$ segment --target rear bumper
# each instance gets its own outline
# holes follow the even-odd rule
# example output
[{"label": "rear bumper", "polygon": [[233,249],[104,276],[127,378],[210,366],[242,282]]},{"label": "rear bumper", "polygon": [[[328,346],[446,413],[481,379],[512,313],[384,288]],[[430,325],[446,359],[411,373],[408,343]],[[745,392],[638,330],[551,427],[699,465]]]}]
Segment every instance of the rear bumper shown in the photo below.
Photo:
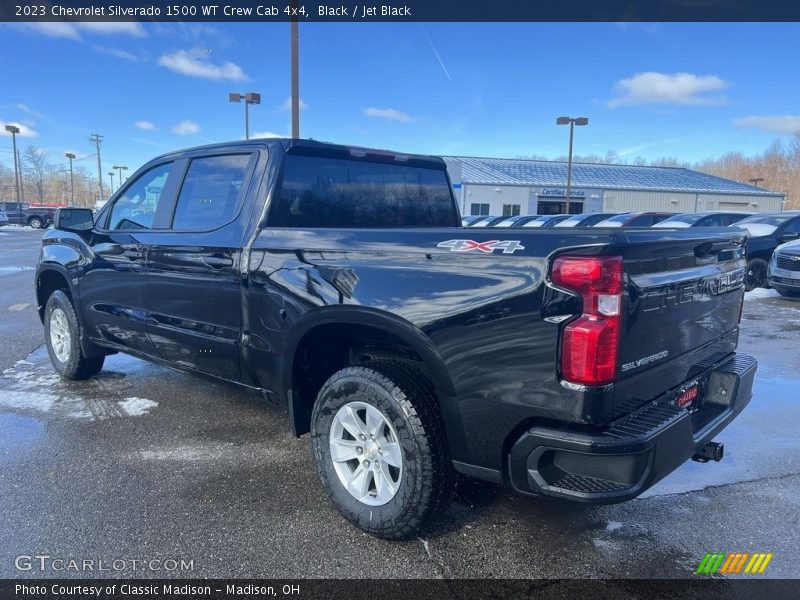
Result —
[{"label": "rear bumper", "polygon": [[[545,494],[588,503],[610,503],[623,501],[637,496],[689,459],[734,419],[750,401],[757,361],[748,355],[735,354],[679,387],[669,391],[636,412],[613,423],[606,430],[591,433],[575,432],[543,427],[534,427],[523,433],[513,446],[509,455],[509,473],[512,486],[517,492]],[[696,382],[700,383],[702,396],[699,406],[691,411],[675,406],[674,399],[687,387]]]}]

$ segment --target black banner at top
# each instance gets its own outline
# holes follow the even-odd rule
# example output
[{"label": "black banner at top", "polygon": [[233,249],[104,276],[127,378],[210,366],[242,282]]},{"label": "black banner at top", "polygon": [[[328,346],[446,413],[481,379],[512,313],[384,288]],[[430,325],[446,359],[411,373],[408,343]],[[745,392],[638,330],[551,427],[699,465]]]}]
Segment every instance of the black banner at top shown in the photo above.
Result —
[{"label": "black banner at top", "polygon": [[132,21],[251,22],[272,22],[296,20],[300,22],[607,22],[699,22],[800,21],[800,3],[792,0],[340,0],[66,0],[60,1],[0,0],[0,21],[13,22],[58,21]]}]

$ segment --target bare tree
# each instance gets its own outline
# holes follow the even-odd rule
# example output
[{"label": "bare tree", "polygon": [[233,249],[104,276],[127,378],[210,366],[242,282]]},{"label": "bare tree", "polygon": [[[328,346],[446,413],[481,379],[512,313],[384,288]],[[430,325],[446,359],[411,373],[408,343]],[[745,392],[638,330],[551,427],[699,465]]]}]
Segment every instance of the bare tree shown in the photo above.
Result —
[{"label": "bare tree", "polygon": [[45,201],[45,190],[46,188],[45,179],[53,170],[48,161],[46,150],[32,146],[28,146],[25,151],[22,158],[23,166],[23,173],[32,184],[34,193],[34,198],[37,202],[41,202]]}]

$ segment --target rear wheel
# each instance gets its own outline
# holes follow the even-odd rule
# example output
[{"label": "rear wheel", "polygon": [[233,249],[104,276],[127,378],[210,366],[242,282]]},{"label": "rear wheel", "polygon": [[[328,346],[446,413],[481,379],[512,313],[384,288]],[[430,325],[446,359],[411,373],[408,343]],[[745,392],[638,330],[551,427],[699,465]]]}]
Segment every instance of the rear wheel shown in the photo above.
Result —
[{"label": "rear wheel", "polygon": [[43,224],[43,220],[38,217],[31,217],[33,218],[29,219],[28,223],[32,228],[37,229],[43,228],[44,222]]},{"label": "rear wheel", "polygon": [[312,415],[311,440],[318,473],[331,500],[343,516],[362,530],[377,536],[392,539],[402,539],[413,535],[448,505],[455,485],[454,472],[451,466],[431,384],[422,373],[400,362],[383,360],[340,370],[325,383],[319,393]]},{"label": "rear wheel", "polygon": [[65,379],[74,380],[86,379],[100,372],[104,362],[104,356],[88,358],[83,355],[80,344],[80,331],[75,311],[69,298],[63,290],[57,290],[48,299],[46,307],[44,320],[46,345],[51,362],[57,372]]},{"label": "rear wheel", "polygon": [[756,288],[762,287],[766,287],[767,283],[768,269],[768,264],[764,259],[758,258],[751,258],[747,264],[747,269],[745,277],[745,287],[746,291],[750,291]]}]

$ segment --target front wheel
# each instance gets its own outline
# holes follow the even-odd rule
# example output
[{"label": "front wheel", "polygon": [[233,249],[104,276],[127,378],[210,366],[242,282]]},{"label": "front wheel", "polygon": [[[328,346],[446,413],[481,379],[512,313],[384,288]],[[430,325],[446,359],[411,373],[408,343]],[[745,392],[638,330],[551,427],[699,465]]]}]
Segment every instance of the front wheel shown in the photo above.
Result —
[{"label": "front wheel", "polygon": [[745,279],[745,291],[751,291],[756,288],[766,287],[768,274],[768,264],[764,259],[758,258],[751,258],[747,264],[747,269]]},{"label": "front wheel", "polygon": [[400,362],[383,360],[369,363],[362,367],[349,367],[336,372],[320,389],[312,416],[311,433],[312,447],[318,473],[331,500],[343,516],[362,530],[382,538],[401,539],[410,537],[448,506],[454,487],[454,473],[448,457],[443,430],[436,409],[436,401],[431,385],[420,372]]},{"label": "front wheel", "polygon": [[46,305],[44,321],[46,345],[51,362],[56,371],[64,378],[70,380],[79,380],[86,379],[100,372],[104,362],[104,356],[89,358],[84,356],[80,346],[80,329],[73,306],[68,296],[63,291],[57,290],[49,297]]}]

